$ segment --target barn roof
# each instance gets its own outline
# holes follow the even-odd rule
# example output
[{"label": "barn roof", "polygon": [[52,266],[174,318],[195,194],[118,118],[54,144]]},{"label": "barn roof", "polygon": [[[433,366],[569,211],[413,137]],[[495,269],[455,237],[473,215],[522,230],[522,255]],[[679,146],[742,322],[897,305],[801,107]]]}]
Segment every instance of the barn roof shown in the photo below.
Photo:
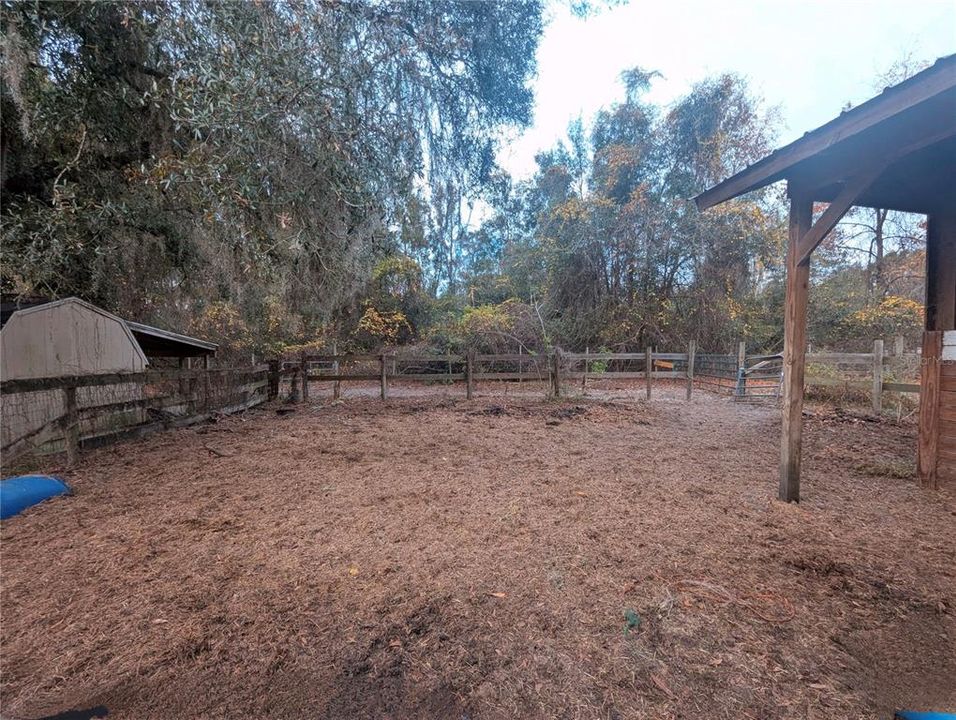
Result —
[{"label": "barn roof", "polygon": [[855,201],[857,205],[926,213],[952,207],[956,200],[952,177],[956,177],[956,58],[955,54],[940,59],[931,67],[892,87],[778,150],[697,196],[695,201],[700,211],[784,178],[817,201],[831,202],[851,177],[875,162],[888,159],[893,160]]},{"label": "barn roof", "polygon": [[147,356],[186,357],[214,354],[218,348],[217,344],[195,338],[159,328],[131,321],[125,321]]},{"label": "barn roof", "polygon": [[[116,318],[123,324],[147,357],[188,357],[214,354],[218,348],[217,344],[149,325]],[[53,301],[47,298],[32,297],[18,300],[4,298],[0,307],[0,327],[6,324],[14,313],[23,313],[43,307],[72,303],[79,303],[100,313],[114,317],[113,315],[81,299],[73,297]]]}]

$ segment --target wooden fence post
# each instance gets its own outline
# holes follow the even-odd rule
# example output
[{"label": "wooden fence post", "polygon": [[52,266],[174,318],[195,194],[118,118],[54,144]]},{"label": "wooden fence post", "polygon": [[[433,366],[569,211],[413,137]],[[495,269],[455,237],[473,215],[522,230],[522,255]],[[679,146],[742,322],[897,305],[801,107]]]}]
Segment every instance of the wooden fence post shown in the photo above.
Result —
[{"label": "wooden fence post", "polygon": [[203,408],[208,411],[211,406],[210,389],[211,383],[210,370],[209,355],[204,356],[203,371],[203,383],[204,403]]},{"label": "wooden fence post", "polygon": [[905,350],[905,338],[901,335],[897,335],[894,339],[894,354],[897,359],[901,359],[903,357]]},{"label": "wooden fence post", "polygon": [[301,355],[300,364],[302,379],[302,397],[304,402],[309,402],[309,377],[307,357],[306,353],[304,350]]},{"label": "wooden fence post", "polygon": [[876,339],[873,345],[873,359],[872,370],[873,374],[872,387],[872,409],[875,414],[880,414],[882,410],[882,388],[883,382],[882,378],[883,350],[884,343],[882,339]]},{"label": "wooden fence post", "polygon": [[63,389],[64,401],[64,409],[63,424],[65,448],[69,465],[73,465],[78,461],[79,449],[79,433],[77,423],[77,412],[76,387],[71,386]]},{"label": "wooden fence post", "polygon": [[746,342],[741,340],[738,344],[737,359],[737,382],[735,391],[735,395],[740,397],[746,394]]},{"label": "wooden fence post", "polygon": [[293,402],[299,402],[301,398],[299,383],[300,376],[299,369],[295,369],[291,376],[290,385],[290,400]]},{"label": "wooden fence post", "polygon": [[470,401],[473,397],[473,383],[474,361],[474,356],[475,354],[473,350],[467,350],[465,361],[466,389],[466,398]]},{"label": "wooden fence post", "polygon": [[554,396],[557,398],[561,397],[561,350],[555,348],[551,356],[551,365],[552,369],[551,374],[552,382],[554,385]]},{"label": "wooden fence post", "polygon": [[687,380],[686,399],[691,401],[694,379],[694,372],[696,348],[696,342],[693,338],[689,343],[688,351],[687,370]]},{"label": "wooden fence post", "polygon": [[646,349],[645,358],[645,370],[646,392],[646,397],[649,401],[651,397],[653,360],[653,349],[649,344]]},{"label": "wooden fence post", "polygon": [[280,376],[280,361],[277,359],[273,359],[269,361],[269,372],[268,376],[269,380],[269,400],[273,400],[278,399],[281,374]]},{"label": "wooden fence post", "polygon": [[382,353],[380,360],[381,365],[380,396],[383,401],[387,399],[387,353]]},{"label": "wooden fence post", "polygon": [[587,376],[589,368],[589,347],[590,346],[586,347],[585,357],[582,375],[582,394],[586,395],[587,385]]},{"label": "wooden fence post", "polygon": [[[332,365],[333,374],[337,376],[339,375],[339,366],[337,350],[337,340],[333,340],[332,347],[332,353],[335,358]],[[341,384],[340,380],[336,379],[333,383],[333,400],[340,400]]]}]

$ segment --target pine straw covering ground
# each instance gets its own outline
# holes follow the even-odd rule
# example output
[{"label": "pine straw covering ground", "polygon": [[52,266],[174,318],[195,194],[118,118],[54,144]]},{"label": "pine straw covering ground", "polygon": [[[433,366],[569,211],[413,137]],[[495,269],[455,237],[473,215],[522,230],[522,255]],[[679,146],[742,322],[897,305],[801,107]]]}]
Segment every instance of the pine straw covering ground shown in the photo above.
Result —
[{"label": "pine straw covering ground", "polygon": [[272,407],[200,428],[165,433],[90,453],[68,476],[76,495],[33,508],[2,527],[2,669],[4,717],[20,718],[105,704],[112,718],[885,718],[893,707],[956,707],[956,519],[952,499],[920,490],[906,472],[913,460],[914,428],[819,410],[807,421],[803,504],[793,507],[775,502],[779,413],[700,393],[687,405],[674,394],[648,403],[612,404],[591,400],[549,402],[527,398],[352,400],[329,407],[322,400],[282,417]]}]

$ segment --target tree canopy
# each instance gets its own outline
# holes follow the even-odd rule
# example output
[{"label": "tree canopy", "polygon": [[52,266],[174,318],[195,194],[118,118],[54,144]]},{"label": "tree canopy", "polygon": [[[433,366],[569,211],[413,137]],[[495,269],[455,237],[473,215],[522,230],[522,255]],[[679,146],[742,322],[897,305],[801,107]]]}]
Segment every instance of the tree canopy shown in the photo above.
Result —
[{"label": "tree canopy", "polygon": [[[702,78],[682,98],[663,106],[647,99],[658,72],[637,66],[621,74],[621,100],[569,125],[566,138],[538,154],[533,178],[516,182],[494,161],[508,130],[531,124],[536,50],[546,19],[539,1],[469,2],[462,0],[297,0],[239,3],[175,0],[130,3],[2,2],[3,53],[0,284],[5,295],[81,296],[126,316],[204,335],[235,351],[270,351],[336,337],[356,348],[426,342],[439,349],[545,347],[641,349],[647,345],[682,348],[690,338],[715,351],[744,338],[753,346],[776,351],[781,345],[785,211],[779,188],[768,188],[699,214],[689,198],[770,152],[780,120],[734,73]],[[919,332],[924,228],[910,216],[860,209],[827,238],[814,263],[810,336],[818,344],[853,347],[880,335]],[[586,15],[593,6],[579,1],[571,9]]]}]

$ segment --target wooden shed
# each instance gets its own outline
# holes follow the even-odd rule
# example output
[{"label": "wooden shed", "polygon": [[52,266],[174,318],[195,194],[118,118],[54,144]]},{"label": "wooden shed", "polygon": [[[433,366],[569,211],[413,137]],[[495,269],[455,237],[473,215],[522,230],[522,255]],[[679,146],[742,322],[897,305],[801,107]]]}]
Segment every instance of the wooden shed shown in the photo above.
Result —
[{"label": "wooden shed", "polygon": [[[25,302],[4,302],[0,312],[0,381],[96,375],[130,375],[145,372],[152,358],[179,358],[181,363],[188,358],[199,356],[208,358],[216,352],[216,344],[146,325],[127,321],[78,298],[72,297],[54,301],[36,299]],[[5,396],[0,411],[0,448],[6,448],[48,426],[52,419],[62,416],[66,410],[64,395],[56,390],[40,390],[33,392]],[[82,387],[77,390],[75,401],[78,408],[143,399],[143,382],[135,380],[103,386]],[[90,422],[84,429],[92,433],[103,429]]]},{"label": "wooden shed", "polygon": [[78,298],[71,298],[34,305],[12,311],[0,329],[0,380],[108,373],[142,372],[148,364],[146,356],[128,326],[122,319]]},{"label": "wooden shed", "polygon": [[[782,179],[786,180],[790,207],[785,324],[783,414],[779,498],[788,501],[800,500],[800,468],[810,260],[814,250],[853,205],[926,214],[927,220],[925,327],[921,365],[919,448],[919,476],[923,482],[936,487],[940,482],[956,489],[956,351],[956,230],[956,54],[938,60],[933,66],[892,87],[702,193],[695,200],[700,211]],[[830,204],[815,220],[813,208],[819,202]]]}]

